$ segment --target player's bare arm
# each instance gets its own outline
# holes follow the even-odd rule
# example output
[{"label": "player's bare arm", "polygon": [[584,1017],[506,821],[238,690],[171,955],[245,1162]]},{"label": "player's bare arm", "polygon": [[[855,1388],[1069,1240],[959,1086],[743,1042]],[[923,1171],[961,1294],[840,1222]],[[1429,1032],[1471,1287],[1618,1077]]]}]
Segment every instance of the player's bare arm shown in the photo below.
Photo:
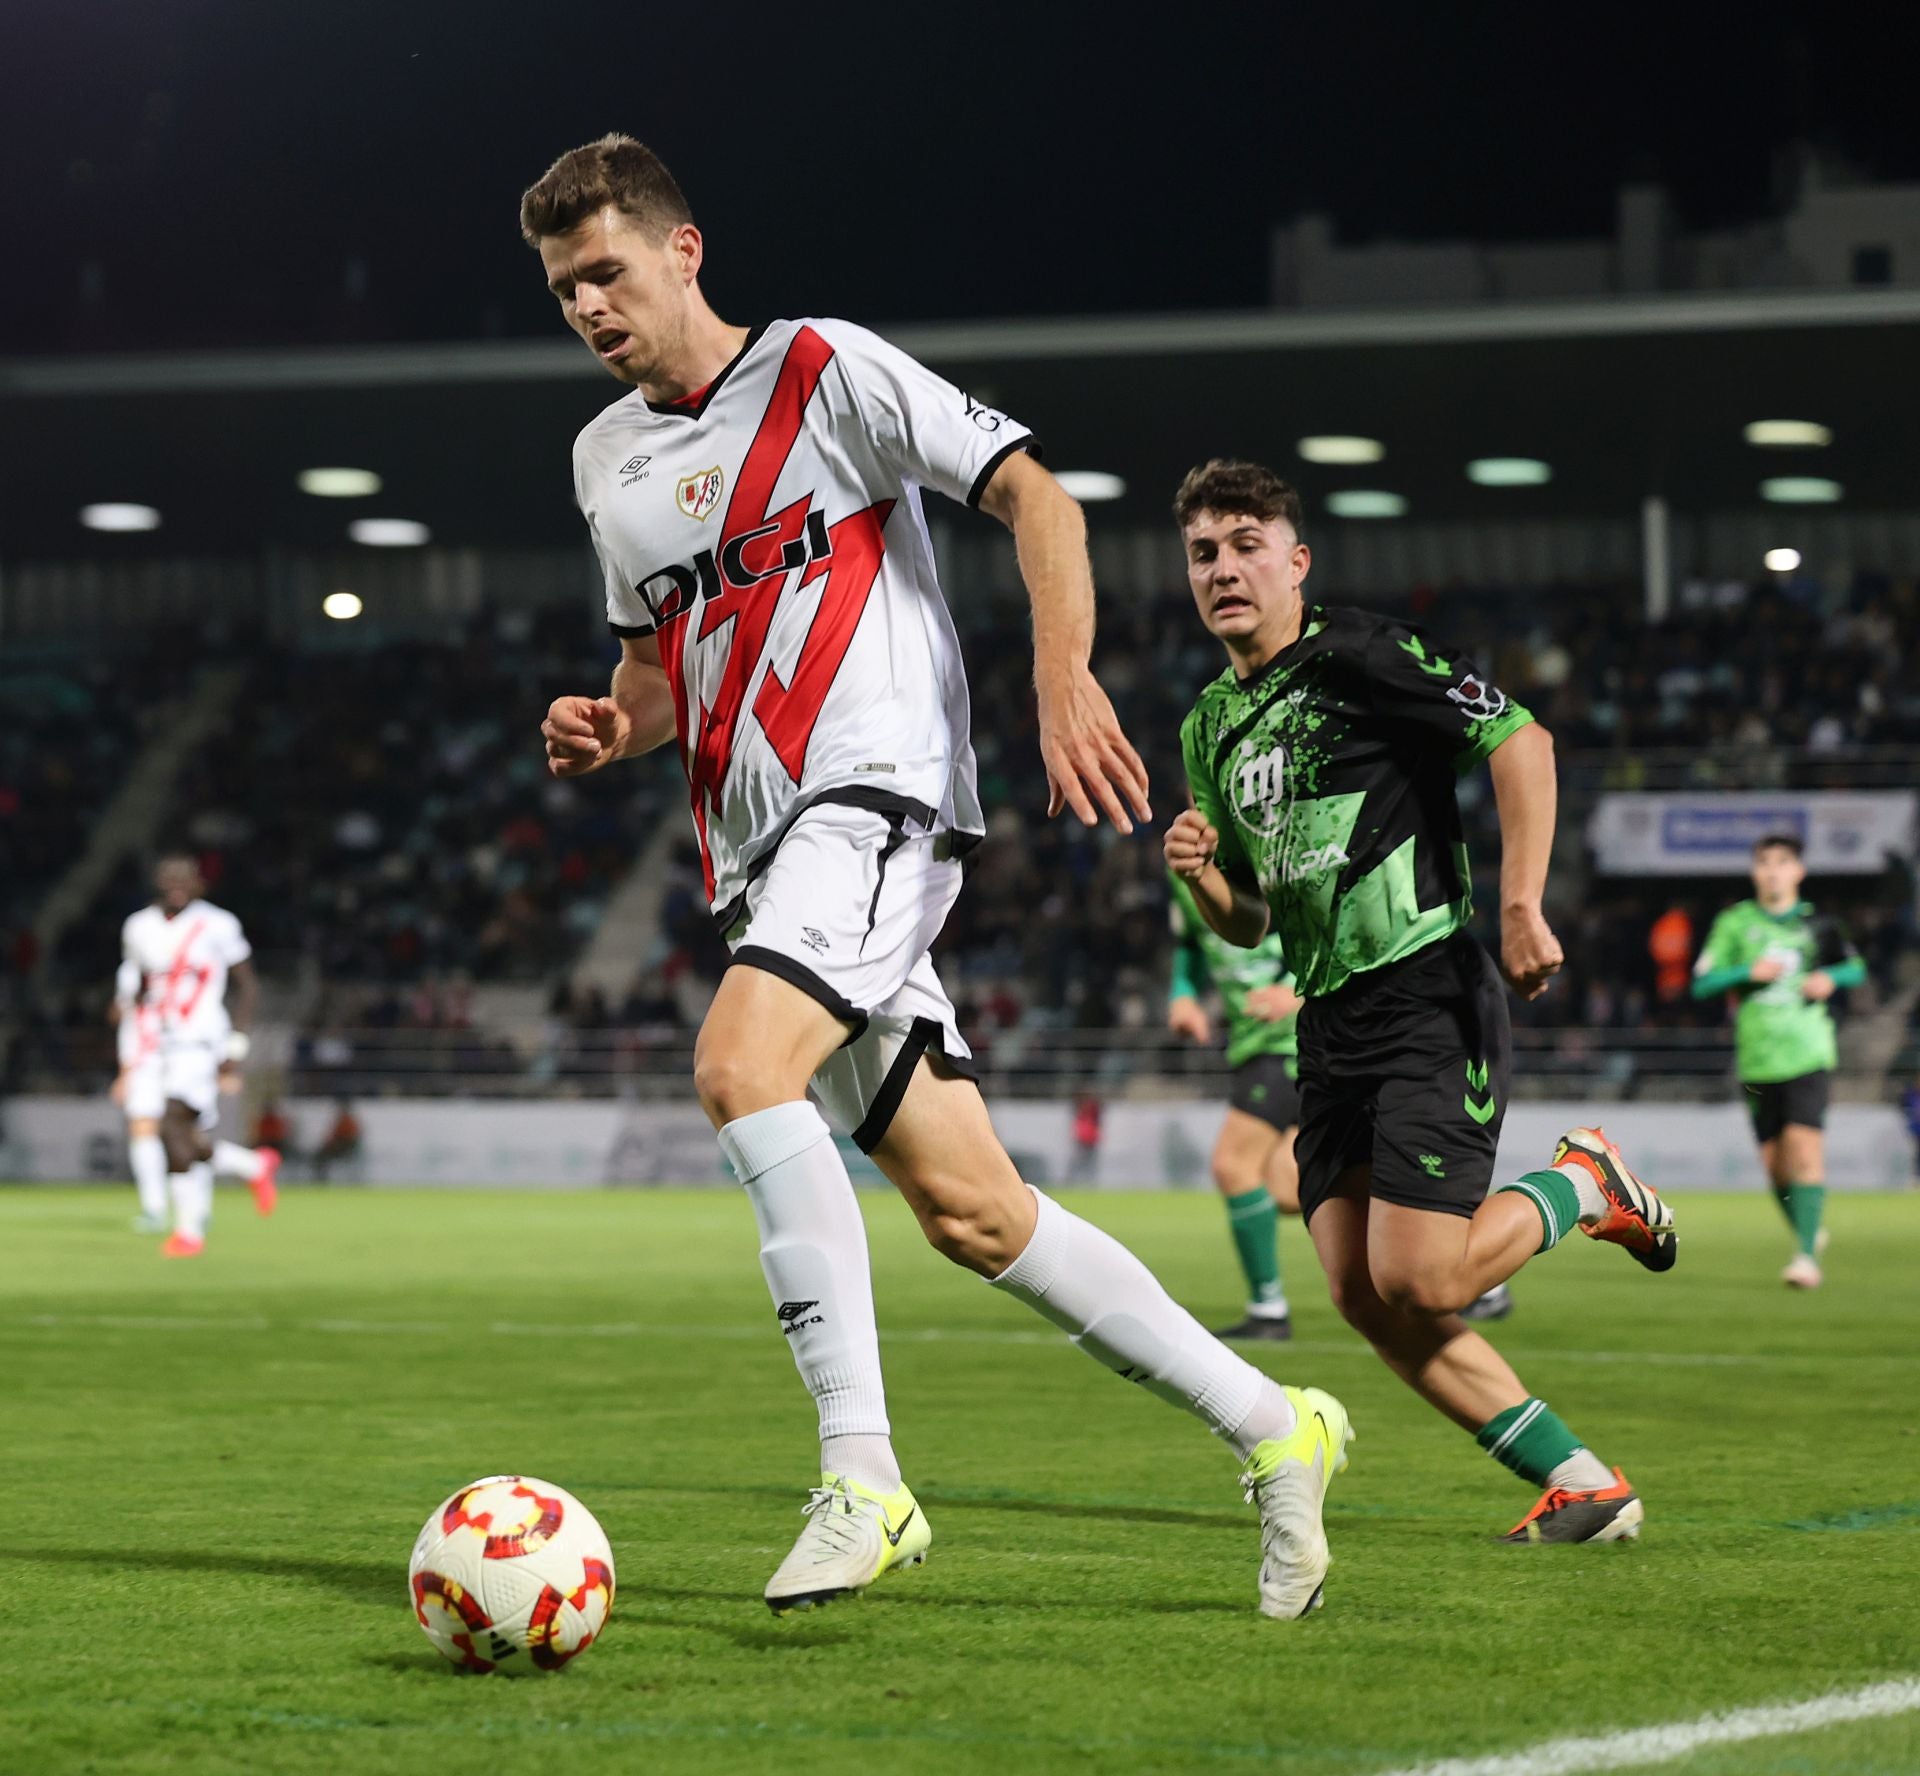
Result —
[{"label": "player's bare arm", "polygon": [[1230,880],[1215,862],[1220,834],[1197,809],[1185,809],[1169,827],[1163,839],[1163,853],[1168,867],[1190,885],[1195,903],[1208,924],[1225,940],[1241,947],[1253,948],[1266,936],[1270,915],[1266,900],[1251,889]]},{"label": "player's bare arm", "polygon": [[1031,599],[1041,748],[1049,782],[1049,817],[1068,805],[1086,826],[1097,825],[1100,810],[1122,834],[1133,831],[1133,819],[1150,820],[1146,768],[1089,667],[1094,629],[1094,591],[1083,514],[1078,504],[1032,456],[1018,451],[1000,464],[979,504],[1013,531],[1022,576]]},{"label": "player's bare arm", "polygon": [[1517,729],[1489,755],[1502,838],[1501,899],[1501,968],[1511,986],[1525,1000],[1537,999],[1563,964],[1563,949],[1544,918],[1542,904],[1556,820],[1557,784],[1551,735],[1536,722]]},{"label": "player's bare arm", "polygon": [[614,671],[609,694],[598,698],[574,695],[555,698],[542,725],[550,773],[557,777],[579,777],[618,759],[636,756],[655,749],[676,737],[673,697],[660,658],[657,634],[623,638],[623,654]]},{"label": "player's bare arm", "polygon": [[250,1030],[257,1007],[259,988],[258,975],[250,958],[233,963],[228,976],[228,1009],[231,1028],[227,1039],[228,1047],[219,1067],[218,1074],[222,1089],[230,1093],[239,1090],[240,1071],[250,1049]]}]

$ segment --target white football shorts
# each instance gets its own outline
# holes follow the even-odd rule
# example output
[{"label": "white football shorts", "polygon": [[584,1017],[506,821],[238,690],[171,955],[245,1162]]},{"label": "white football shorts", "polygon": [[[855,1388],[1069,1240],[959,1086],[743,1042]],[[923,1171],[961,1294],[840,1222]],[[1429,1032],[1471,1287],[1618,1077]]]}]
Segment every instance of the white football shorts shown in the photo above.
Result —
[{"label": "white football shorts", "polygon": [[959,1032],[955,1012],[928,954],[958,894],[963,874],[949,834],[933,831],[918,813],[822,800],[803,811],[756,869],[728,938],[735,964],[753,966],[785,979],[855,1026],[852,1035],[813,1075],[813,1090],[828,1114],[843,1125],[863,1152],[870,1152],[884,1136],[922,1054],[933,1048],[958,1073],[972,1078],[971,1051]]},{"label": "white football shorts", "polygon": [[152,1048],[127,1070],[122,1109],[126,1119],[159,1121],[164,1113],[166,1098],[161,1057],[157,1048]]},{"label": "white football shorts", "polygon": [[218,1078],[220,1055],[216,1045],[208,1042],[164,1041],[159,1050],[163,1101],[180,1101],[196,1112],[200,1128],[211,1130],[219,1124],[219,1093]]}]

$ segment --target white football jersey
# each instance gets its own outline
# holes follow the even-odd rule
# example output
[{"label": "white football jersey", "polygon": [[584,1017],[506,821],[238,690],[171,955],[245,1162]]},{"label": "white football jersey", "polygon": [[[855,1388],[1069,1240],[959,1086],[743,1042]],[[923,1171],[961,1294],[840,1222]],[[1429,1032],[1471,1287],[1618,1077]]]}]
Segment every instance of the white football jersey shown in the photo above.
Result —
[{"label": "white football jersey", "polygon": [[158,1042],[221,1042],[232,1028],[224,1003],[230,968],[251,956],[250,946],[235,915],[202,900],[195,900],[171,918],[153,903],[129,916],[123,926],[123,959],[139,969],[144,982],[137,1011]]},{"label": "white football jersey", "polygon": [[155,1050],[154,1018],[142,1004],[143,977],[138,965],[124,958],[116,970],[114,1002],[118,1009],[116,1028],[116,1047],[118,1060],[123,1069],[141,1065]]},{"label": "white football jersey", "polygon": [[778,321],[752,333],[740,354],[694,401],[654,407],[637,391],[606,409],[575,441],[575,488],[603,569],[609,622],[618,635],[659,634],[711,903],[724,928],[749,881],[801,808],[828,799],[905,815],[962,838],[982,834],[964,674],[955,629],[938,586],[919,496],[925,486],[974,505],[1007,454],[1038,447],[1026,428],[954,387],[867,330],[839,320]]}]

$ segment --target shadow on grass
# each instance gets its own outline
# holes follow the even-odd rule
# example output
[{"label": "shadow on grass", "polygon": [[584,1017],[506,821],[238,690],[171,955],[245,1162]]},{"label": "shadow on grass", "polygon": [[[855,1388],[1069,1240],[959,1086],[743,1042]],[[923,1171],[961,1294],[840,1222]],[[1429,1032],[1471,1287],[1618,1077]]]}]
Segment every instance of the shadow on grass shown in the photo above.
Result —
[{"label": "shadow on grass", "polygon": [[404,1569],[394,1562],[323,1560],[184,1549],[37,1548],[0,1545],[0,1560],[93,1567],[105,1570],[179,1572],[304,1579],[359,1601],[401,1605],[406,1598]]},{"label": "shadow on grass", "polygon": [[[943,1487],[936,1485],[915,1487],[915,1495],[927,1509],[982,1510],[1151,1525],[1246,1531],[1255,1520],[1250,1512],[1234,1513],[1201,1508],[1091,1500]],[[674,1483],[594,1480],[577,1482],[579,1493],[619,1493],[716,1494],[793,1503],[798,1489],[791,1485],[702,1483],[697,1486]]]}]

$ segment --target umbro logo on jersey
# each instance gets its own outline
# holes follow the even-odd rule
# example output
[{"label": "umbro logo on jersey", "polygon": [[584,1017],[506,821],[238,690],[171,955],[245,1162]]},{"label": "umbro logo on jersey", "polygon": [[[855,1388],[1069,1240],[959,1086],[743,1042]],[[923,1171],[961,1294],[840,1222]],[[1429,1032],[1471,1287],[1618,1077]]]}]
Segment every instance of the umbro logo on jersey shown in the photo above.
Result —
[{"label": "umbro logo on jersey", "polygon": [[650,455],[636,455],[622,465],[619,472],[624,478],[621,483],[622,487],[632,486],[638,479],[644,478],[644,472],[651,460]]},{"label": "umbro logo on jersey", "polygon": [[724,490],[725,478],[721,467],[717,466],[679,478],[676,484],[676,503],[684,513],[703,521],[717,508]]}]

